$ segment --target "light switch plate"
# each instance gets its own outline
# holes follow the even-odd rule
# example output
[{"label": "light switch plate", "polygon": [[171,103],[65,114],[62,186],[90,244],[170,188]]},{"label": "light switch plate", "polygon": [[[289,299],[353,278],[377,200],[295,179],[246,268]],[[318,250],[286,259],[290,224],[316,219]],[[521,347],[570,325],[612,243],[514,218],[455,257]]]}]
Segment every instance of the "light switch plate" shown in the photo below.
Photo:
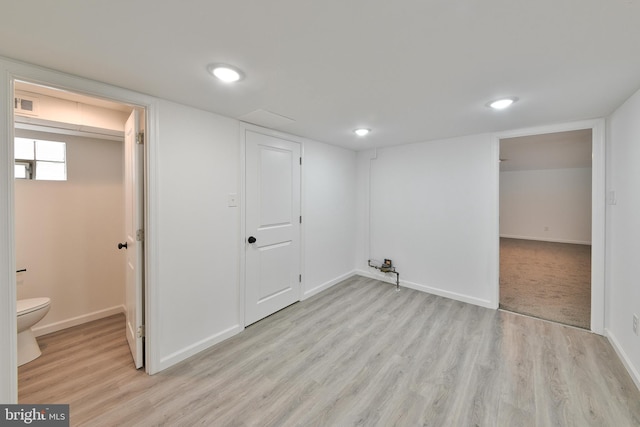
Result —
[{"label": "light switch plate", "polygon": [[230,193],[228,196],[228,206],[231,207],[237,207],[237,194],[235,193]]}]

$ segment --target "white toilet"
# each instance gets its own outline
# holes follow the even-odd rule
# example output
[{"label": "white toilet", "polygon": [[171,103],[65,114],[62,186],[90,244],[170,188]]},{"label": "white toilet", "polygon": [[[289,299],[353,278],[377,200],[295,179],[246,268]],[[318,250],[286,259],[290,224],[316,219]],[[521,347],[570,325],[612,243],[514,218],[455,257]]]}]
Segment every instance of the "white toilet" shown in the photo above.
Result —
[{"label": "white toilet", "polygon": [[18,367],[33,360],[41,355],[41,351],[31,328],[38,322],[43,319],[50,309],[50,298],[44,297],[38,298],[23,299],[17,301],[17,327]]}]

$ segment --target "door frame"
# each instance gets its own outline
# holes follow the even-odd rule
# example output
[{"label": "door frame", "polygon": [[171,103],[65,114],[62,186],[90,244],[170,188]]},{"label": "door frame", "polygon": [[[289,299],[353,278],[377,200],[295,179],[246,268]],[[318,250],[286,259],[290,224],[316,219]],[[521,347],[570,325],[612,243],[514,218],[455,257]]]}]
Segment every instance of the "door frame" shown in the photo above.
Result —
[{"label": "door frame", "polygon": [[4,164],[6,173],[0,174],[0,237],[6,237],[4,245],[0,245],[0,322],[0,341],[9,344],[0,348],[0,401],[7,403],[18,403],[16,322],[15,231],[15,214],[13,164],[13,143],[14,127],[13,100],[14,80],[20,80],[70,91],[93,97],[106,99],[144,109],[146,113],[145,125],[144,164],[145,195],[144,202],[145,216],[144,220],[145,236],[144,283],[145,329],[145,371],[149,374],[157,373],[159,364],[155,325],[159,325],[157,309],[158,296],[154,286],[158,276],[157,221],[157,166],[158,110],[157,101],[152,97],[91,80],[0,57],[0,119],[7,131],[0,133],[0,164]]},{"label": "door frame", "polygon": [[300,144],[300,154],[302,161],[300,176],[300,189],[301,193],[300,198],[300,214],[303,218],[300,230],[300,270],[302,277],[299,292],[300,292],[299,301],[303,300],[305,281],[305,273],[304,269],[305,263],[304,249],[305,235],[305,223],[304,219],[305,213],[304,162],[305,138],[300,137],[245,122],[240,122],[239,142],[240,152],[240,166],[239,189],[240,193],[238,199],[240,201],[240,236],[241,242],[239,246],[239,288],[237,304],[238,304],[238,323],[244,331],[245,325],[246,271],[246,238],[247,240],[246,228],[246,132],[251,131],[274,137],[292,141]]},{"label": "door frame", "polygon": [[496,213],[496,225],[497,235],[495,240],[494,255],[496,262],[495,271],[496,279],[494,283],[495,306],[498,307],[500,298],[499,275],[500,265],[499,242],[500,236],[499,217],[500,201],[499,178],[499,152],[501,139],[561,132],[588,129],[592,129],[592,198],[591,202],[592,214],[591,230],[592,234],[591,277],[591,314],[590,327],[592,332],[602,335],[605,329],[605,232],[606,224],[605,220],[606,202],[606,160],[605,119],[596,119],[502,132],[494,134],[493,148],[495,163]]}]

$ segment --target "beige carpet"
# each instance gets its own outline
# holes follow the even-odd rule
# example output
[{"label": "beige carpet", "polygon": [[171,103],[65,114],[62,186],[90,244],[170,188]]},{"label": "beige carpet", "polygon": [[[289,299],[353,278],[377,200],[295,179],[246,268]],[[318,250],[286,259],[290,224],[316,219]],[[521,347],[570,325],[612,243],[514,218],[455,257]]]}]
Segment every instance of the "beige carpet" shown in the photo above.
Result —
[{"label": "beige carpet", "polygon": [[591,246],[515,239],[500,238],[500,308],[511,311],[586,329],[590,329],[591,277]]}]

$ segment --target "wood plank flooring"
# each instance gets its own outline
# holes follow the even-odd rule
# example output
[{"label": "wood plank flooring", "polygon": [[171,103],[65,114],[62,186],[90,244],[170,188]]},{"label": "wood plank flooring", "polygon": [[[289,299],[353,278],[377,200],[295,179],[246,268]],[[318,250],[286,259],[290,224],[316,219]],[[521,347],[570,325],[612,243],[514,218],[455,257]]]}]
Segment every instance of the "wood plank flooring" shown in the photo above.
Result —
[{"label": "wood plank flooring", "polygon": [[640,426],[640,394],[606,338],[585,331],[506,312],[487,309],[403,288],[397,293],[392,285],[356,276],[306,301],[297,303],[247,328],[244,332],[157,375],[149,376],[134,369],[124,335],[124,320],[120,315],[39,338],[44,356],[18,369],[20,403],[70,403],[72,425],[109,426],[551,426]]}]

